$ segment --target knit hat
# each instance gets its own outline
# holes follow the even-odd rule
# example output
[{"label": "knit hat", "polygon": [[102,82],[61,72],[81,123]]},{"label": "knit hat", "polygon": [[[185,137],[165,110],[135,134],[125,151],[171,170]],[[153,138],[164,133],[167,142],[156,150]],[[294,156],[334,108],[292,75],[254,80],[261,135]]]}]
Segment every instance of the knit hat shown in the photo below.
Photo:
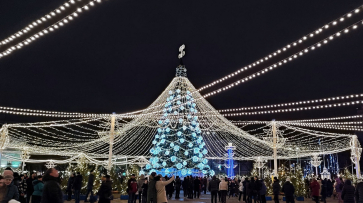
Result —
[{"label": "knit hat", "polygon": [[4,179],[12,179],[13,181],[14,177],[13,175],[6,175],[5,174]]},{"label": "knit hat", "polygon": [[9,203],[21,203],[18,201],[13,199],[8,202]]},{"label": "knit hat", "polygon": [[13,176],[13,171],[9,170],[4,170],[3,174],[4,178],[6,175],[9,175]]},{"label": "knit hat", "polygon": [[290,183],[290,177],[288,177],[287,176],[286,181],[289,181]]}]

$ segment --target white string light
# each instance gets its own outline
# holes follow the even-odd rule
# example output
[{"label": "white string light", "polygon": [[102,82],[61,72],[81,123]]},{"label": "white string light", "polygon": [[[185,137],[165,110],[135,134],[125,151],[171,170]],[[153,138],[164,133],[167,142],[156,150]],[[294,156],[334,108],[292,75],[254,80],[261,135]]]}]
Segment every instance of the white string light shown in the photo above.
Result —
[{"label": "white string light", "polygon": [[271,108],[291,106],[320,103],[341,100],[353,99],[363,97],[363,94],[352,94],[354,95],[349,95],[332,97],[319,99],[309,100],[293,102],[276,104],[267,105],[250,107],[243,107],[231,109],[228,109],[218,110],[218,112],[230,112],[246,110],[266,109]]},{"label": "white string light", "polygon": [[341,103],[337,103],[324,105],[320,105],[304,107],[291,108],[274,110],[259,111],[247,112],[234,113],[226,114],[221,114],[224,116],[234,116],[253,115],[265,114],[276,113],[282,113],[293,112],[310,110],[314,110],[330,108],[342,107],[347,106],[354,105],[363,104],[363,100],[358,100],[360,101],[345,102]]},{"label": "white string light", "polygon": [[342,33],[347,34],[350,32],[345,32],[345,30],[353,30],[357,28],[363,24],[363,21],[359,21],[326,38],[310,46],[305,49],[295,53],[285,58],[274,64],[246,77],[216,90],[205,94],[202,96],[205,98],[222,92],[243,83],[258,77],[261,76],[269,71],[276,69],[277,67],[281,67],[283,65],[309,53],[317,48],[319,48],[324,45],[325,45],[330,41],[338,37],[342,35]]},{"label": "white string light", "polygon": [[[37,33],[27,38],[21,42],[16,44],[17,45],[12,46],[4,51],[0,53],[0,58],[1,58],[10,54],[14,51],[18,49],[21,49],[23,46],[28,45],[34,41],[47,34],[61,27],[66,24],[71,20],[72,20],[76,17],[84,10],[88,10],[93,4],[93,6],[96,4],[92,3],[96,1],[99,2],[101,1],[93,0],[83,6],[79,8],[77,8],[77,10],[71,14],[65,17],[53,24],[44,29]],[[56,16],[56,13],[61,13],[61,10],[57,9],[56,8],[56,12],[51,12],[52,16]],[[3,42],[7,43],[7,39]]]},{"label": "white string light", "polygon": [[[316,30],[308,34],[293,42],[288,44],[284,47],[279,49],[272,53],[238,70],[220,79],[213,81],[213,82],[198,89],[198,91],[201,91],[217,84],[240,74],[249,69],[256,67],[261,64],[269,60],[270,59],[275,57],[293,47],[295,47],[300,44],[301,44],[308,39],[313,37],[319,34],[325,30],[329,29],[337,25],[340,21],[337,19],[342,19],[349,18],[353,15],[359,14],[359,13],[363,6],[362,5],[352,10],[338,18],[320,27]],[[353,27],[353,29],[357,28],[357,26]]]}]

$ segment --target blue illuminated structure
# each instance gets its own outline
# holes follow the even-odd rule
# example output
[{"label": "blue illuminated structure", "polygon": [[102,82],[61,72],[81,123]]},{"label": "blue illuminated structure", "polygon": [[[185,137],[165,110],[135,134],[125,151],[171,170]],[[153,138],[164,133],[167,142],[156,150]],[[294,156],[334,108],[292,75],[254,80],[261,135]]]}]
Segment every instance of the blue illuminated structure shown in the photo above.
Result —
[{"label": "blue illuminated structure", "polygon": [[227,155],[227,164],[225,164],[225,166],[227,169],[227,175],[229,178],[233,178],[235,177],[234,172],[234,168],[237,166],[234,166],[234,162],[233,157],[234,155],[233,150],[237,149],[236,148],[235,146],[232,146],[232,143],[228,143],[228,146],[225,146],[225,150],[226,149],[228,154]]}]

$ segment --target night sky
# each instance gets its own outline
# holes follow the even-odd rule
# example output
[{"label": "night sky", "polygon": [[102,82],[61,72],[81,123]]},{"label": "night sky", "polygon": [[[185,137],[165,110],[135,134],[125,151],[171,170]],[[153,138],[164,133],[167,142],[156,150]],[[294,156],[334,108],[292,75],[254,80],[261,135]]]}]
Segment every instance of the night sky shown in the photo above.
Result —
[{"label": "night sky", "polygon": [[[102,2],[65,26],[0,60],[1,75],[0,82],[0,106],[59,111],[93,113],[129,112],[145,108],[154,101],[174,77],[175,69],[178,64],[178,49],[181,44],[186,44],[186,55],[183,61],[188,71],[188,77],[195,87],[199,88],[263,57],[315,30],[355,8],[363,4],[363,1],[311,0],[289,0],[273,1],[239,0],[217,1],[212,0],[150,1],[109,0]],[[207,99],[216,109],[233,108],[280,103],[345,95],[363,93],[363,56],[363,28],[359,28],[319,49],[262,76]],[[21,1],[0,1],[0,40],[4,39],[62,4],[65,0],[43,0]],[[261,115],[252,117],[233,117],[228,119],[242,120],[301,119],[353,115],[357,112],[357,106],[295,113]],[[22,122],[33,121],[32,118],[0,114],[0,122]],[[243,78],[247,74],[241,74],[224,84]],[[347,20],[341,29],[354,22]],[[363,10],[361,15],[354,20],[363,20]],[[203,92],[204,94],[217,88],[213,87]]]}]

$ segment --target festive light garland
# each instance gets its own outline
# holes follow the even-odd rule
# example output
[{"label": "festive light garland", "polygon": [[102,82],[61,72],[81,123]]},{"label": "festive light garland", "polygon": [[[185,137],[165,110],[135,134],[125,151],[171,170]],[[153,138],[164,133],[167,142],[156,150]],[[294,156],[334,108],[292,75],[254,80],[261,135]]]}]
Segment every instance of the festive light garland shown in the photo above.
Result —
[{"label": "festive light garland", "polygon": [[[23,46],[28,45],[39,38],[46,35],[51,32],[65,25],[76,17],[84,11],[89,10],[91,6],[92,7],[96,5],[95,2],[101,2],[101,0],[92,0],[88,2],[88,3],[81,7],[76,9],[72,14],[68,15],[60,20],[44,29],[37,33],[27,38],[21,42],[16,44],[17,45],[12,46],[4,51],[0,53],[0,59],[5,56],[9,55],[10,54],[14,51],[18,49],[21,49]],[[6,40],[4,40],[5,44],[9,42],[7,38]],[[10,38],[15,39],[13,34]],[[58,10],[60,14],[60,9],[55,9]],[[22,34],[24,31],[23,29]],[[2,44],[4,44],[3,41]],[[21,33],[16,33],[19,34]]]},{"label": "festive light garland", "polygon": [[[33,29],[37,27],[48,20],[53,18],[53,17],[58,15],[67,10],[73,7],[73,6],[76,2],[76,0],[70,0],[68,1],[52,11],[40,18],[34,21],[33,22],[14,34],[1,41],[0,42],[0,48],[2,44],[3,45],[7,45],[6,44],[11,42],[17,38],[21,37],[22,35],[27,33]],[[98,0],[98,2],[101,2],[101,0]]]},{"label": "festive light garland", "polygon": [[359,21],[326,38],[310,46],[303,50],[291,55],[290,56],[285,58],[274,64],[246,77],[216,90],[205,94],[202,96],[205,98],[222,92],[243,83],[262,75],[267,72],[281,66],[298,58],[299,57],[303,56],[311,51],[312,51],[325,45],[330,41],[337,37],[341,37],[342,33],[347,34],[350,30],[354,30],[358,28],[363,24],[362,20]]},{"label": "festive light garland", "polygon": [[320,105],[304,107],[291,108],[285,109],[270,110],[264,111],[243,112],[239,113],[225,114],[221,114],[224,116],[234,116],[253,115],[265,114],[276,113],[282,113],[299,111],[312,110],[323,109],[328,108],[332,108],[348,106],[353,105],[363,104],[363,100],[358,100],[360,101],[345,102],[341,103],[337,103],[325,105]]},{"label": "festive light garland", "polygon": [[310,104],[321,103],[325,102],[329,102],[337,100],[345,100],[350,99],[359,98],[363,97],[363,94],[354,94],[352,95],[338,96],[326,98],[310,100],[301,101],[285,103],[275,104],[258,106],[250,107],[244,107],[229,109],[218,110],[218,112],[227,112],[240,111],[247,110],[266,109],[280,107],[288,106],[292,106]]},{"label": "festive light garland", "polygon": [[256,61],[240,69],[235,72],[228,75],[220,79],[213,81],[213,82],[198,89],[198,91],[201,91],[217,84],[240,74],[249,69],[256,67],[260,64],[267,61],[272,58],[275,57],[291,48],[297,46],[297,45],[302,43],[308,39],[313,37],[330,28],[335,26],[339,23],[343,22],[345,18],[349,18],[359,13],[363,7],[362,5],[337,18],[321,27],[320,27],[316,30],[308,34],[293,42],[288,44],[284,47],[279,49],[272,53],[267,55]]}]

